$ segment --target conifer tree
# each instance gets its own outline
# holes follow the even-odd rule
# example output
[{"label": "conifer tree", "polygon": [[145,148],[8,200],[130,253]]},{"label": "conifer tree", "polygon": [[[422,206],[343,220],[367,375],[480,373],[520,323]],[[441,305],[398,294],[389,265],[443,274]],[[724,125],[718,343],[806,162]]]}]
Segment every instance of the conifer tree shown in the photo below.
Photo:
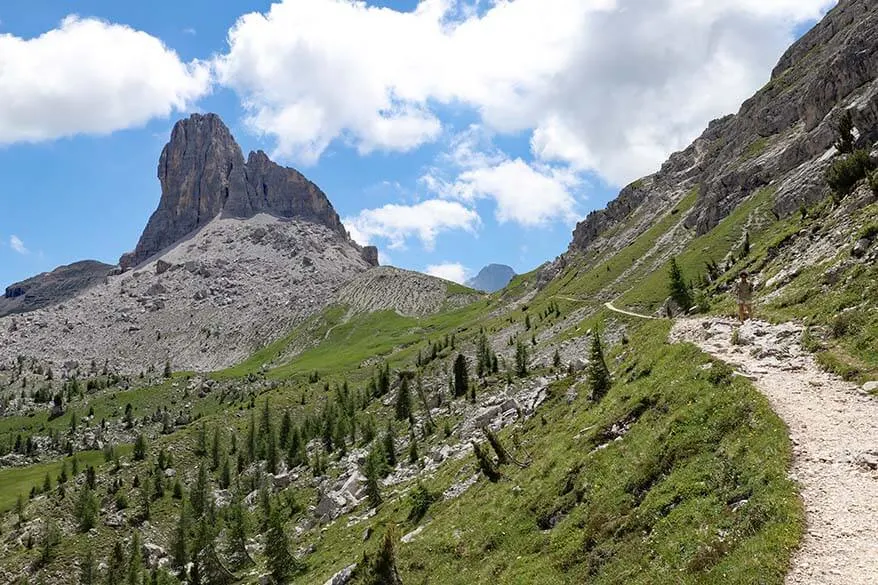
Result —
[{"label": "conifer tree", "polygon": [[843,154],[848,154],[854,152],[854,133],[853,135],[854,125],[850,109],[846,109],[842,115],[838,125],[837,130],[839,137],[835,145],[836,149]]},{"label": "conifer tree", "polygon": [[211,452],[211,470],[216,471],[219,467],[221,460],[221,432],[219,427],[215,427],[212,439]]},{"label": "conifer tree", "polygon": [[194,514],[196,518],[201,517],[205,511],[207,502],[207,492],[208,488],[207,481],[207,473],[203,462],[198,467],[198,473],[196,483],[190,494],[191,503]]},{"label": "conifer tree", "polygon": [[111,556],[108,563],[108,567],[106,575],[106,581],[107,585],[122,585],[125,580],[126,572],[126,557],[122,542],[119,538],[115,542]]},{"label": "conifer tree", "polygon": [[588,377],[588,384],[590,391],[591,399],[595,401],[600,401],[610,389],[611,383],[610,373],[605,360],[599,331],[595,330],[593,334],[587,371]]},{"label": "conifer tree", "polygon": [[523,342],[519,339],[516,343],[515,363],[516,369],[516,375],[519,377],[526,377],[528,374],[528,355],[527,348]]},{"label": "conifer tree", "polygon": [[674,257],[670,260],[669,275],[669,292],[670,296],[683,311],[686,312],[692,307],[692,297],[691,292],[684,279],[681,271]]},{"label": "conifer tree", "polygon": [[463,354],[458,354],[453,366],[454,382],[454,396],[457,397],[465,396],[469,388],[469,381],[468,366],[466,358]]},{"label": "conifer tree", "polygon": [[191,522],[189,512],[189,506],[187,501],[183,499],[180,506],[180,513],[176,527],[173,535],[171,551],[171,556],[174,566],[183,569],[189,561],[189,534]]},{"label": "conifer tree", "polygon": [[553,356],[553,366],[556,370],[557,369],[561,368],[562,364],[562,362],[560,354],[558,349],[556,347],[556,349]]},{"label": "conifer tree", "polygon": [[130,547],[128,563],[127,578],[128,585],[141,585],[140,577],[142,570],[141,539],[139,531],[134,531]]},{"label": "conifer tree", "polygon": [[250,462],[255,461],[256,457],[256,442],[257,444],[256,431],[255,414],[251,411],[248,429],[247,440],[247,461]]},{"label": "conifer tree", "polygon": [[274,510],[270,515],[269,528],[266,537],[266,549],[267,565],[272,579],[276,585],[283,585],[287,583],[292,575],[303,568],[290,551],[288,538],[284,529],[282,517],[279,510]]},{"label": "conifer tree", "polygon": [[387,465],[391,469],[395,468],[397,463],[395,438],[392,423],[388,421],[387,429],[384,436],[383,441],[384,458]]},{"label": "conifer tree", "polygon": [[219,480],[220,487],[223,489],[228,489],[231,483],[231,472],[229,458],[226,454],[223,459]]},{"label": "conifer tree", "polygon": [[364,470],[364,474],[366,479],[366,491],[371,507],[377,507],[382,503],[382,499],[380,493],[379,476],[380,478],[380,465],[379,454],[373,450],[367,457]]},{"label": "conifer tree", "polygon": [[265,438],[266,445],[266,467],[268,472],[272,474],[277,474],[278,461],[277,442],[273,429],[269,427],[268,432]]},{"label": "conifer tree", "polygon": [[301,432],[298,427],[293,429],[289,444],[289,450],[287,458],[288,466],[291,468],[297,467],[307,463],[307,455],[304,441],[303,441]]},{"label": "conifer tree", "polygon": [[409,455],[409,463],[413,465],[419,461],[419,457],[417,439],[415,435],[413,428],[410,434]]},{"label": "conifer tree", "polygon": [[80,576],[80,585],[97,585],[98,579],[98,573],[93,550],[90,545],[86,550],[84,555],[80,560],[80,568],[79,572]]},{"label": "conifer tree", "polygon": [[408,420],[411,416],[411,395],[409,389],[408,376],[401,376],[400,385],[397,395],[395,406],[395,415],[397,420]]},{"label": "conifer tree", "polygon": [[228,548],[228,556],[232,566],[236,571],[252,565],[253,561],[246,548],[248,536],[248,526],[247,511],[237,498],[230,506],[229,513]]},{"label": "conifer tree", "polygon": [[95,527],[99,509],[99,503],[90,487],[86,484],[81,490],[74,508],[74,514],[76,518],[79,530],[82,532],[87,532]]},{"label": "conifer tree", "polygon": [[292,426],[292,422],[289,410],[285,410],[282,418],[279,435],[280,448],[285,449],[288,447],[291,436]]},{"label": "conifer tree", "polygon": [[141,461],[145,460],[147,453],[147,445],[145,436],[141,433],[137,435],[134,447],[133,453],[133,457],[135,461]]}]

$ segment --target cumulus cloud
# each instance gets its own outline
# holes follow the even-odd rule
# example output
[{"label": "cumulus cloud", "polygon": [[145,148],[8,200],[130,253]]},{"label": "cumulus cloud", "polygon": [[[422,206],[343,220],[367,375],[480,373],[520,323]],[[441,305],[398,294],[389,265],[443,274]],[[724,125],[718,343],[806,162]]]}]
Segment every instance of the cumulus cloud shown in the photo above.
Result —
[{"label": "cumulus cloud", "polygon": [[9,244],[12,249],[16,252],[20,254],[25,255],[30,252],[19,237],[15,235],[11,235],[9,240]]},{"label": "cumulus cloud", "polygon": [[439,234],[446,231],[459,230],[474,232],[480,221],[478,214],[455,201],[432,199],[412,205],[390,204],[374,209],[365,209],[356,216],[344,219],[344,223],[354,240],[362,244],[370,244],[376,237],[388,240],[391,249],[400,249],[405,247],[407,240],[414,237],[419,239],[425,248],[432,249]]},{"label": "cumulus cloud", "polygon": [[468,269],[459,263],[441,263],[443,264],[430,265],[425,269],[425,273],[431,276],[462,284],[467,280],[469,273]]},{"label": "cumulus cloud", "polygon": [[277,154],[314,163],[335,139],[366,153],[376,150],[405,151],[439,138],[444,129],[437,104],[470,108],[479,114],[482,123],[498,133],[531,132],[533,153],[545,162],[559,161],[581,170],[592,170],[611,182],[622,183],[655,169],[670,152],[690,142],[712,117],[731,112],[767,79],[767,73],[789,41],[797,24],[819,17],[835,0],[525,0],[482,2],[462,0],[422,0],[414,11],[405,13],[350,0],[281,0],[265,12],[242,16],[229,33],[229,52],[216,61],[218,79],[241,94],[253,129],[277,139]]},{"label": "cumulus cloud", "polygon": [[[471,125],[468,129],[452,137],[449,149],[439,157],[438,164],[430,169],[420,180],[426,187],[443,198],[459,200],[471,204],[482,199],[492,200],[496,207],[495,215],[499,223],[511,222],[530,227],[543,225],[554,220],[569,220],[575,217],[576,200],[574,194],[581,181],[577,174],[566,167],[529,163],[520,158],[511,159],[494,146],[490,133],[478,125]],[[447,178],[450,171],[454,177]]]},{"label": "cumulus cloud", "polygon": [[210,65],[199,62],[185,63],[157,38],[132,28],[95,19],[69,16],[57,28],[31,39],[23,39],[10,34],[0,34],[0,143],[35,142],[83,133],[100,134],[142,125],[153,118],[167,116],[174,111],[184,111],[210,89]]}]

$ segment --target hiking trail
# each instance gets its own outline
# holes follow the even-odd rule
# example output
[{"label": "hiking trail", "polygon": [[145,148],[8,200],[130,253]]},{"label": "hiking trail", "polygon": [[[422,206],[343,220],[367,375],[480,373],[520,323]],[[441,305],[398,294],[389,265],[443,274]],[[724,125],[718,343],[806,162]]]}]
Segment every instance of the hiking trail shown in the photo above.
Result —
[{"label": "hiking trail", "polygon": [[[793,447],[793,458],[790,475],[800,486],[808,524],[800,548],[795,552],[785,581],[787,585],[864,585],[878,583],[878,402],[855,386],[823,371],[799,343],[803,327],[792,323],[773,325],[752,320],[740,326],[729,318],[683,318],[674,324],[669,340],[691,342],[707,353],[728,363],[749,379],[768,399],[773,409],[787,425]],[[737,327],[739,344],[732,344],[732,332]]]}]

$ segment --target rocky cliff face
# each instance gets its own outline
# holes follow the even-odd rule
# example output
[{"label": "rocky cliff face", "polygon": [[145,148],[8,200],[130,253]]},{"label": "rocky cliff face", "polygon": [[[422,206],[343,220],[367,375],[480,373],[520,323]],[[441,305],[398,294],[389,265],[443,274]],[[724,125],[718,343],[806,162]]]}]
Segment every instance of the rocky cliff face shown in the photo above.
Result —
[{"label": "rocky cliff face", "polygon": [[684,151],[672,155],[659,171],[626,187],[606,209],[592,213],[574,229],[570,253],[600,253],[621,248],[667,213],[688,193],[697,188],[699,196],[682,225],[700,235],[706,233],[748,197],[767,185],[774,190],[774,210],[781,218],[828,195],[823,174],[832,157],[837,124],[845,109],[849,109],[860,135],[860,146],[872,144],[878,136],[878,5],[872,0],[842,0],[817,26],[793,45],[780,60],[769,81],[754,97],[746,101],[738,113],[712,122],[704,133]]},{"label": "rocky cliff face", "polygon": [[[250,153],[246,163],[240,148],[221,119],[215,114],[196,114],[175,124],[169,143],[163,148],[158,167],[158,177],[161,183],[162,194],[159,206],[150,219],[134,251],[121,257],[120,264],[125,269],[136,266],[205,225],[218,216],[245,219],[263,213],[282,218],[296,218],[325,226],[345,241],[349,241],[348,235],[332,205],[324,193],[298,171],[275,164],[261,151]],[[377,254],[367,251],[363,256],[377,264]]]},{"label": "rocky cliff face", "polygon": [[90,287],[103,281],[113,267],[97,261],[87,260],[60,267],[50,272],[41,274],[10,286],[6,288],[4,296],[0,298],[0,317],[12,314],[30,311],[46,307],[71,298]]}]

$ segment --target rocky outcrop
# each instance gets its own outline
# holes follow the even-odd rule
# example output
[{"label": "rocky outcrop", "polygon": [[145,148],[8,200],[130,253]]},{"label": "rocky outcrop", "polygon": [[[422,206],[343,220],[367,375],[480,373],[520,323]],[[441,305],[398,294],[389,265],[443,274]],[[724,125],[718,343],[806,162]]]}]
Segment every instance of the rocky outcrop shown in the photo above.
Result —
[{"label": "rocky outcrop", "polygon": [[490,264],[479,271],[477,276],[467,281],[465,286],[481,291],[492,293],[505,288],[516,275],[515,270],[511,267],[506,265]]},{"label": "rocky outcrop", "polygon": [[150,219],[134,251],[123,256],[119,263],[126,269],[136,266],[202,227],[218,216],[245,219],[264,212],[280,218],[295,218],[326,226],[346,241],[350,238],[328,198],[318,187],[296,170],[275,165],[262,150],[250,154],[246,162],[240,148],[221,119],[215,114],[195,114],[175,124],[169,143],[163,148],[158,167],[158,177],[161,183],[162,194],[159,206]]},{"label": "rocky outcrop", "polygon": [[59,267],[50,272],[41,274],[7,287],[4,296],[0,298],[0,317],[12,314],[26,312],[54,305],[71,298],[86,289],[103,281],[113,267],[107,264],[91,260],[87,260]]},{"label": "rocky outcrop", "polygon": [[870,0],[842,0],[818,25],[799,40],[781,58],[768,84],[743,104],[738,114],[713,121],[704,133],[686,149],[671,156],[658,173],[627,186],[606,209],[591,213],[574,231],[570,251],[575,254],[586,252],[596,255],[625,246],[666,214],[688,193],[698,189],[698,197],[682,225],[698,235],[706,233],[755,192],[770,185],[774,191],[774,210],[781,218],[824,198],[829,193],[822,175],[832,158],[837,124],[844,110],[850,110],[859,135],[859,146],[870,146],[878,137],[878,5]]}]

